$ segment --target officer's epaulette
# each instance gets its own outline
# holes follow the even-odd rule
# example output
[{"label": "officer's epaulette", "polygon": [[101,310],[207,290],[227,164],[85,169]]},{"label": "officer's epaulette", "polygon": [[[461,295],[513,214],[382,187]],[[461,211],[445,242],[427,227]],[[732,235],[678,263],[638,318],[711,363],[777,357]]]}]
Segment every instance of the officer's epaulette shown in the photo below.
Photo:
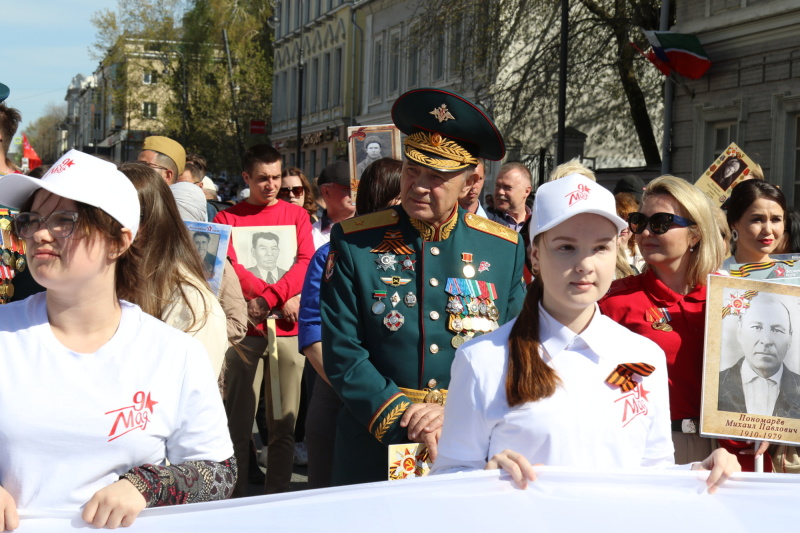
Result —
[{"label": "officer's epaulette", "polygon": [[342,221],[340,225],[344,233],[348,234],[365,230],[370,229],[389,226],[397,224],[400,218],[397,213],[393,208],[380,211],[353,218]]},{"label": "officer's epaulette", "polygon": [[464,218],[465,222],[469,227],[501,238],[515,244],[518,242],[519,236],[517,232],[512,229],[478,215],[470,213],[466,213]]}]

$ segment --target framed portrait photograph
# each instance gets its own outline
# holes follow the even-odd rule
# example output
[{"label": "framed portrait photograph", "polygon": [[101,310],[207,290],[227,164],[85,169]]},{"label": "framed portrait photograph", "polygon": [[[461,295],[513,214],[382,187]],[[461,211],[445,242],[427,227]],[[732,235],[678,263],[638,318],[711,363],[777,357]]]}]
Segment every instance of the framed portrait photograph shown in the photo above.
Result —
[{"label": "framed portrait photograph", "polygon": [[360,178],[367,166],[377,160],[385,157],[402,160],[401,131],[393,124],[355,127],[348,127],[348,159],[350,168],[351,198],[355,204],[358,185]]},{"label": "framed portrait photograph", "polygon": [[218,297],[221,285],[224,265],[226,261],[227,252],[231,235],[232,227],[227,225],[204,222],[184,221],[192,239],[193,244],[201,259],[204,273],[213,293]]},{"label": "framed portrait photograph", "polygon": [[710,436],[763,441],[800,445],[800,287],[790,284],[711,275],[709,279],[707,307],[701,431],[704,436]]},{"label": "framed portrait photograph", "polygon": [[261,227],[234,227],[232,234],[233,247],[239,263],[261,280],[271,284],[278,282],[295,262],[297,254],[297,242],[295,226],[265,226]]},{"label": "framed portrait photograph", "polygon": [[720,206],[727,200],[733,187],[741,181],[748,178],[755,164],[735,143],[731,143],[700,177],[695,184],[699,189]]}]

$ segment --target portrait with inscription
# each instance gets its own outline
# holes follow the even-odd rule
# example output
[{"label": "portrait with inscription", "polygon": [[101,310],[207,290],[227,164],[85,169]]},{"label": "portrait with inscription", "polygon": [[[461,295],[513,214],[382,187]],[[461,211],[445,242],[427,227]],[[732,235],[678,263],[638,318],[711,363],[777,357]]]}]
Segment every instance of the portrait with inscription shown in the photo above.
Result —
[{"label": "portrait with inscription", "polygon": [[710,435],[784,442],[800,442],[800,327],[800,287],[759,281],[712,276],[709,285],[709,314],[706,340],[704,392],[701,432]]}]

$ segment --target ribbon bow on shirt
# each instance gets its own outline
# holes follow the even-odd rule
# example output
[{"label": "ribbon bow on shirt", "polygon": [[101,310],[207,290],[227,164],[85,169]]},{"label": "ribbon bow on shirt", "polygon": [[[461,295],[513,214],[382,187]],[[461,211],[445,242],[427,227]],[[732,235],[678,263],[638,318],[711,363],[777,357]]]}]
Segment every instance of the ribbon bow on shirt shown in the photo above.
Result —
[{"label": "ribbon bow on shirt", "polygon": [[656,369],[652,365],[644,363],[624,363],[618,365],[605,380],[606,383],[619,386],[623,392],[627,392],[633,389],[638,384],[632,379],[634,373],[646,377],[650,375]]}]

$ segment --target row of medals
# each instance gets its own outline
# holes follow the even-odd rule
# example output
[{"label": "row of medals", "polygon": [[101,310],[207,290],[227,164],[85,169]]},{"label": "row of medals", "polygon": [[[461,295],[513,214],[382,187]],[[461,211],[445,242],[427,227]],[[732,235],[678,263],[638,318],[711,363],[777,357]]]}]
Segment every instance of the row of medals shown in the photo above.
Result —
[{"label": "row of medals", "polygon": [[485,333],[496,330],[499,326],[497,320],[499,316],[499,312],[493,301],[489,299],[482,299],[475,297],[450,296],[446,309],[448,314],[448,329],[456,334],[451,341],[451,345],[455,348],[474,337],[476,333]]},{"label": "row of medals", "polygon": [[[24,255],[24,248],[17,249],[11,237],[11,218],[7,216],[1,216],[0,221],[0,259],[3,265],[9,269],[9,271],[23,272],[27,265]],[[14,296],[14,288],[11,277],[5,277],[5,274],[13,274],[4,269],[0,269],[3,278],[0,284],[0,303],[6,303]]]}]

